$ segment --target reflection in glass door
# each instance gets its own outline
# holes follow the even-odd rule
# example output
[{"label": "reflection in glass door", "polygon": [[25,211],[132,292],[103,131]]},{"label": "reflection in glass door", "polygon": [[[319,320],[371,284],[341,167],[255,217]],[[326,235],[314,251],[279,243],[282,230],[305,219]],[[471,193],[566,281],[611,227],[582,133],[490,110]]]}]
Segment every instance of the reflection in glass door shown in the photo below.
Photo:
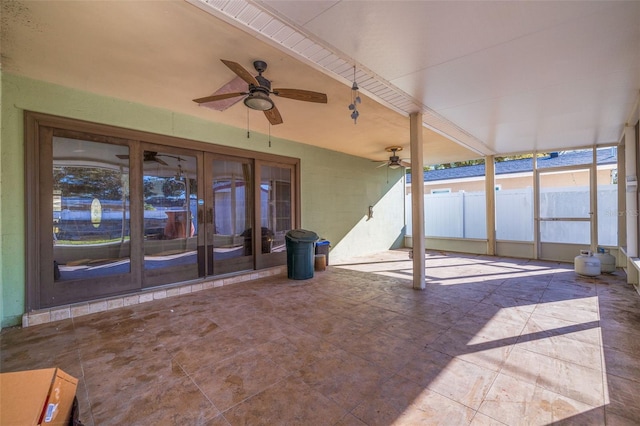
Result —
[{"label": "reflection in glass door", "polygon": [[145,150],[143,157],[143,201],[144,255],[144,286],[151,286],[194,279],[199,276],[197,249],[198,230],[199,224],[197,218],[198,200],[197,157],[178,151],[155,151]]},{"label": "reflection in glass door", "polygon": [[539,194],[539,227],[540,259],[571,260],[578,254],[580,249],[586,249],[590,247],[592,238],[591,233],[593,210],[590,187],[590,168],[567,168],[552,170],[538,170]]},{"label": "reflection in glass door", "polygon": [[286,233],[292,229],[293,217],[292,209],[293,203],[293,194],[292,177],[293,171],[291,167],[277,165],[260,165],[260,202],[261,244],[262,249],[257,259],[258,268],[271,265],[282,264],[285,260],[286,253],[285,238]]},{"label": "reflection in glass door", "polygon": [[299,160],[131,131],[40,114],[25,112],[25,156],[35,164],[26,169],[26,242],[29,255],[26,259],[26,309],[32,310],[136,292],[145,288],[188,281],[209,276],[264,268],[286,263],[284,234],[299,223],[298,200]]},{"label": "reflection in glass door", "polygon": [[207,233],[209,258],[213,260],[213,274],[219,275],[227,273],[253,269],[253,242],[254,238],[253,229],[254,214],[253,169],[251,161],[232,158],[210,158],[207,163],[211,165],[211,193],[212,213],[207,214],[213,218],[212,225]]},{"label": "reflection in glass door", "polygon": [[130,272],[128,162],[117,157],[128,155],[128,147],[62,138],[53,138],[53,246],[55,267],[53,280],[60,281],[94,278]]},{"label": "reflection in glass door", "polygon": [[128,149],[125,142],[111,138],[102,142],[79,139],[62,135],[53,135],[51,142],[51,172],[41,174],[40,184],[42,205],[41,218],[52,226],[42,228],[43,235],[40,247],[41,266],[40,277],[40,306],[51,306],[132,289],[134,285],[131,277],[132,261],[130,230],[130,197]]}]

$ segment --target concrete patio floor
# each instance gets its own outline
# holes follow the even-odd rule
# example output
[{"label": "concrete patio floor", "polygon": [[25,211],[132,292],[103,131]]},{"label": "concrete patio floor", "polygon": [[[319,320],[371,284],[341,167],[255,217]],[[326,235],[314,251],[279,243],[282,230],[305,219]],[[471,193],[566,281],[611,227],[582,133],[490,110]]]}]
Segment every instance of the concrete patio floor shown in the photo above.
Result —
[{"label": "concrete patio floor", "polygon": [[0,370],[4,372],[57,366],[79,379],[80,419],[87,425],[439,425],[544,425],[549,424],[638,425],[640,414],[640,296],[625,281],[623,272],[591,278],[577,276],[571,264],[432,252],[426,256],[427,290],[417,291],[411,288],[411,264],[406,251],[391,251],[329,267],[308,280],[297,281],[278,276],[162,299],[142,304],[31,327],[4,329],[0,335]]}]

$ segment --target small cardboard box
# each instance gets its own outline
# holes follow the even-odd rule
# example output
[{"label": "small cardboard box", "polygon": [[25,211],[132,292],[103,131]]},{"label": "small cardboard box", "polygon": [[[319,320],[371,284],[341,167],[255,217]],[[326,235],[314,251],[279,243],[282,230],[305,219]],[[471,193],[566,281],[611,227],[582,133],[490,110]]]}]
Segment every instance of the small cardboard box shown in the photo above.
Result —
[{"label": "small cardboard box", "polygon": [[68,425],[71,414],[77,386],[77,379],[57,368],[33,370],[0,374],[0,425],[5,426]]}]

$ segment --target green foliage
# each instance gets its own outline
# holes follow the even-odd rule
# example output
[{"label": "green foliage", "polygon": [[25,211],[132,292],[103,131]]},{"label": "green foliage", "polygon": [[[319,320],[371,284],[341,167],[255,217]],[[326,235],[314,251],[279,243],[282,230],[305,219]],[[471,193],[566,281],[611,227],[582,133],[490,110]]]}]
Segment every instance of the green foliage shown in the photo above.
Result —
[{"label": "green foliage", "polygon": [[106,168],[65,166],[54,168],[53,172],[54,190],[60,190],[64,197],[100,198],[98,199],[117,200],[122,199],[124,194],[123,187],[123,176],[120,171]]}]

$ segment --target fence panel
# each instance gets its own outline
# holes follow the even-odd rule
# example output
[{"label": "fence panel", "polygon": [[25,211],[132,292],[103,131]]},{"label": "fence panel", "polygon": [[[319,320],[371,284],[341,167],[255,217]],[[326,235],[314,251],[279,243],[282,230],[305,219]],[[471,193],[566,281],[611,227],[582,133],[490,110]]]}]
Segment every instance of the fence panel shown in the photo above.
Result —
[{"label": "fence panel", "polygon": [[612,184],[610,185],[598,185],[598,245],[618,246],[618,200],[617,185]]},{"label": "fence panel", "polygon": [[534,232],[533,225],[533,188],[521,188],[523,189],[502,190],[496,191],[496,239],[501,240],[524,241],[533,241]]},{"label": "fence panel", "polygon": [[460,193],[437,194],[425,194],[425,232],[426,236],[464,238],[464,197],[464,193]]},{"label": "fence panel", "polygon": [[478,192],[468,192],[462,193],[463,197],[463,215],[464,219],[463,238],[487,239],[486,226],[486,199],[484,190]]},{"label": "fence panel", "polygon": [[[485,191],[480,192],[461,192],[442,194],[425,194],[425,233],[427,237],[475,238],[486,239],[486,206]],[[501,190],[496,192],[496,236],[497,240],[533,241],[534,226],[533,195],[532,187],[512,190]],[[589,207],[589,188],[549,188],[541,191],[541,217],[588,217]],[[600,245],[617,246],[617,185],[599,185],[598,190],[598,241]],[[563,242],[572,241],[588,244],[589,234],[586,222],[542,222],[541,227],[541,241],[552,242]],[[411,195],[406,196],[406,223],[407,235],[412,235],[411,206]]]}]

